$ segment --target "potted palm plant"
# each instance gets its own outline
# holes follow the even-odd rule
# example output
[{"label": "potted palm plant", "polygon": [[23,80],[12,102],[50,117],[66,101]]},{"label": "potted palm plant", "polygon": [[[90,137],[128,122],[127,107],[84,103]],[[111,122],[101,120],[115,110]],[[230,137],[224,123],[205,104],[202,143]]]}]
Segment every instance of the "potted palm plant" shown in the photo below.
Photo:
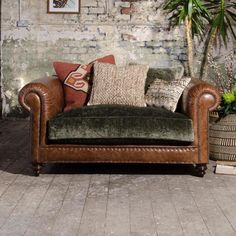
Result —
[{"label": "potted palm plant", "polygon": [[[171,14],[169,19],[172,26],[179,25],[185,23],[185,28],[187,44],[187,49],[189,74],[191,77],[195,77],[194,68],[196,68],[194,61],[194,57],[195,53],[193,40],[195,35],[200,36],[200,41],[205,41],[205,50],[203,59],[201,67],[201,71],[199,79],[206,79],[208,72],[209,63],[212,59],[212,51],[218,39],[223,39],[224,45],[227,46],[227,42],[228,37],[233,36],[236,40],[236,35],[234,31],[233,24],[236,20],[236,14],[234,13],[236,10],[236,3],[232,1],[228,0],[166,0],[164,4],[164,10]],[[205,39],[204,35],[208,35],[207,39]]]},{"label": "potted palm plant", "polygon": [[236,162],[236,87],[235,89],[236,84],[234,68],[236,61],[234,54],[232,53],[225,57],[224,71],[222,71],[214,60],[212,53],[216,42],[219,38],[223,40],[225,46],[227,46],[227,42],[229,35],[234,38],[236,38],[232,23],[236,21],[236,3],[231,1],[219,0],[206,1],[205,6],[211,11],[212,17],[209,33],[209,39],[206,48],[206,53],[205,62],[202,67],[202,78],[206,79],[208,72],[208,67],[211,67],[215,72],[215,83],[221,92],[222,94],[222,101],[217,111],[219,118],[217,121],[210,126],[209,138],[210,146],[210,155],[211,159],[219,161],[231,161]]},{"label": "potted palm plant", "polygon": [[[199,36],[201,42],[204,42],[205,46],[204,55],[201,65],[201,71],[199,79],[206,79],[208,76],[208,69],[210,66],[214,73],[214,84],[218,87],[222,94],[222,101],[220,106],[216,113],[220,115],[218,120],[210,126],[210,154],[212,159],[217,160],[236,161],[236,82],[234,72],[234,68],[236,61],[234,54],[226,55],[223,71],[215,61],[213,55],[213,50],[217,42],[223,41],[223,46],[227,47],[229,37],[236,39],[236,36],[233,25],[236,21],[236,2],[228,0],[166,0],[164,4],[164,9],[171,15],[169,19],[173,26],[185,23],[186,38],[188,50],[188,61],[189,73],[191,77],[195,77],[194,69],[194,57],[195,53],[193,40],[195,35]],[[206,35],[208,37],[202,37]]]},{"label": "potted palm plant", "polygon": [[208,11],[201,0],[167,0],[164,4],[164,9],[171,15],[169,19],[172,26],[179,25],[184,23],[185,27],[185,31],[187,43],[187,47],[188,67],[190,77],[195,77],[194,66],[194,46],[193,39],[195,35],[202,35],[204,31],[205,25],[210,22],[210,16]]}]

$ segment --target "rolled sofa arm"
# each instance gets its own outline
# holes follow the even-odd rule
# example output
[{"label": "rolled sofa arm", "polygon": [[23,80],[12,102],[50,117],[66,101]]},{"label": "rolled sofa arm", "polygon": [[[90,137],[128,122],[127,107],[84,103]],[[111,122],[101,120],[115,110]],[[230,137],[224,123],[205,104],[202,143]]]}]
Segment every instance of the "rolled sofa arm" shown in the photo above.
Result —
[{"label": "rolled sofa arm", "polygon": [[24,86],[21,90],[19,94],[19,102],[21,106],[31,113],[32,120],[33,150],[33,156],[36,162],[38,157],[37,153],[37,147],[41,144],[46,144],[46,129],[47,121],[58,113],[63,111],[64,105],[64,98],[63,89],[62,85],[60,81],[57,77],[47,77],[41,79],[35,80]]},{"label": "rolled sofa arm", "polygon": [[47,120],[54,116],[58,113],[62,111],[64,106],[64,98],[62,85],[58,78],[56,77],[45,77],[47,78],[43,78],[36,80],[35,80],[29,83],[22,88],[19,94],[19,102],[21,105],[23,107],[28,111],[32,113],[38,112],[42,114],[46,120]]},{"label": "rolled sofa arm", "polygon": [[191,118],[194,118],[194,116],[199,109],[206,109],[210,111],[211,111],[217,108],[220,102],[220,96],[218,90],[213,86],[206,82],[199,80],[195,79],[191,79],[190,83],[189,84],[185,89],[183,93],[182,102],[182,111]]},{"label": "rolled sofa arm", "polygon": [[217,89],[213,86],[206,82],[200,80],[192,79],[188,86],[186,88],[183,93],[181,106],[182,112],[192,119],[193,123],[194,135],[194,140],[193,145],[195,145],[199,148],[201,155],[199,155],[199,159],[201,159],[201,162],[206,163],[208,162],[208,152],[209,154],[208,145],[208,138],[209,112],[217,108],[220,102],[220,95]]}]

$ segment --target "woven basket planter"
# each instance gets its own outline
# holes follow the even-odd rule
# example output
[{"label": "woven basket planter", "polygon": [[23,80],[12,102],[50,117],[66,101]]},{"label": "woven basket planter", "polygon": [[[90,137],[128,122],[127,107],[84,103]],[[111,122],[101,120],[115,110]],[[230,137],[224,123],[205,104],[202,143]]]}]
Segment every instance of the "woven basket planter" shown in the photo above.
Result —
[{"label": "woven basket planter", "polygon": [[209,134],[210,158],[213,160],[224,161],[236,161],[236,114],[231,114],[210,125]]}]

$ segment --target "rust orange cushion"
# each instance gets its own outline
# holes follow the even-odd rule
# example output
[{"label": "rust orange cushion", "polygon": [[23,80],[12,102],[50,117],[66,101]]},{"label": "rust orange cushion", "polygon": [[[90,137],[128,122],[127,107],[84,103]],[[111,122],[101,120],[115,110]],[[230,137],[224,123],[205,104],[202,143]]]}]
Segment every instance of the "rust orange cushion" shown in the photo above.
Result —
[{"label": "rust orange cushion", "polygon": [[75,64],[63,62],[54,62],[53,65],[58,78],[62,81],[63,85],[65,100],[65,106],[64,111],[68,111],[72,109],[77,108],[84,106],[87,102],[89,98],[89,94],[92,82],[93,76],[93,66],[95,61],[101,62],[102,63],[106,63],[115,64],[115,59],[113,55],[109,55],[104,57],[103,57],[89,63],[90,64]]}]

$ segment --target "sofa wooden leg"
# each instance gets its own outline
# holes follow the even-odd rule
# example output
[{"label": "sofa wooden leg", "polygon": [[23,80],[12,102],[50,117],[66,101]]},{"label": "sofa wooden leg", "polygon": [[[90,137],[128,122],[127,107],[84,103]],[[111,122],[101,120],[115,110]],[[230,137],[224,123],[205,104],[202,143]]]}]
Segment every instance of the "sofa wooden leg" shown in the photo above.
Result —
[{"label": "sofa wooden leg", "polygon": [[207,168],[207,164],[196,164],[195,168],[196,174],[198,177],[203,177],[205,175]]},{"label": "sofa wooden leg", "polygon": [[42,166],[42,164],[38,163],[33,163],[33,171],[35,176],[39,176],[41,172]]}]

